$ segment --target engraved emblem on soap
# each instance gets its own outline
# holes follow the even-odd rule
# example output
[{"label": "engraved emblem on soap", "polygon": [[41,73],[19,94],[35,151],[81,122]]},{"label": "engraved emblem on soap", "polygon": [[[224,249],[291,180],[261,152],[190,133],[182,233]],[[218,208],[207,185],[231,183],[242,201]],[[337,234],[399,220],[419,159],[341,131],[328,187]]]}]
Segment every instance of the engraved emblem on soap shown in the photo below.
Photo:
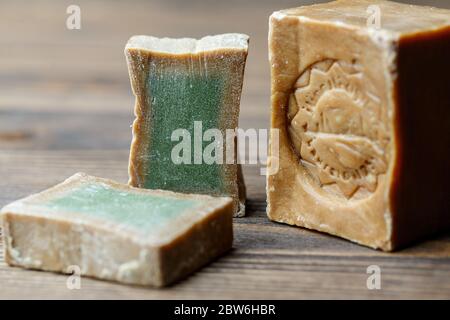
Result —
[{"label": "engraved emblem on soap", "polygon": [[290,97],[287,114],[288,122],[288,130],[293,149],[299,158],[300,164],[305,167],[310,175],[317,184],[335,195],[349,199],[358,193],[358,197],[368,195],[376,190],[379,175],[386,172],[387,166],[387,160],[384,151],[389,140],[383,120],[381,103],[369,81],[359,69],[355,61],[346,63],[333,60],[323,60],[312,65],[302,73],[295,84],[294,90]]}]

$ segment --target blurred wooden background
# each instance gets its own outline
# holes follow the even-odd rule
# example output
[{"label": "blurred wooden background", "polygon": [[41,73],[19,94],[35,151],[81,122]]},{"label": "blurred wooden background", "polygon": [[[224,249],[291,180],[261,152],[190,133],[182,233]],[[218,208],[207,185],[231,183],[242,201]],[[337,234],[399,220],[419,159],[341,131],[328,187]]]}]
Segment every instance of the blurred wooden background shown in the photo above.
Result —
[{"label": "blurred wooden background", "polygon": [[[240,127],[267,128],[269,121],[269,70],[267,54],[268,16],[275,10],[302,5],[315,1],[290,0],[214,1],[199,0],[153,1],[50,1],[0,0],[0,207],[14,200],[49,187],[78,171],[126,182],[134,99],[131,92],[123,51],[127,39],[135,34],[176,37],[198,37],[213,33],[239,32],[250,34],[251,40],[241,106]],[[0,298],[210,298],[284,299],[333,298],[450,298],[450,235],[444,235],[393,254],[380,253],[327,235],[269,222],[265,215],[265,182],[257,167],[247,165],[245,172],[249,192],[248,217],[236,220],[234,251],[178,284],[162,290],[126,286],[83,278],[81,290],[67,290],[66,276],[8,267],[4,264],[0,245]],[[66,29],[66,9],[71,3],[81,6],[82,30]],[[366,267],[376,264],[382,269],[382,290],[367,290]],[[450,8],[450,1],[410,1]]]}]

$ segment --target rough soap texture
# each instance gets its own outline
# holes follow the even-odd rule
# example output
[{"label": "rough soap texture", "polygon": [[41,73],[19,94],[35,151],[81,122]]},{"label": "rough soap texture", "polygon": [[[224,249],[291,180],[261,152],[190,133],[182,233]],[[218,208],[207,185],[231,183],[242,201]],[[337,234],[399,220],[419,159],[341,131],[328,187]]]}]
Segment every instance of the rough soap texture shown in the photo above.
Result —
[{"label": "rough soap texture", "polygon": [[[245,190],[239,165],[224,163],[205,163],[201,155],[211,141],[202,141],[202,134],[209,129],[219,129],[225,141],[226,129],[235,129],[238,125],[240,99],[248,42],[248,36],[237,34],[216,35],[199,39],[162,39],[145,36],[135,36],[130,39],[125,49],[133,91],[136,96],[135,117],[129,169],[131,185],[140,188],[158,189],[233,197],[236,215],[241,217],[245,212]],[[188,163],[174,163],[171,157],[173,148],[180,143],[180,140],[171,141],[172,133],[178,129],[186,129],[190,136],[191,155]],[[200,148],[196,147],[194,121],[201,121],[200,137]],[[200,156],[200,163],[196,162],[194,153]],[[226,147],[222,152],[226,155]]]},{"label": "rough soap texture", "polygon": [[230,249],[232,244],[232,222],[233,208],[231,198],[218,198],[202,195],[178,194],[168,191],[138,189],[121,185],[111,181],[80,174],[76,174],[58,186],[6,206],[1,212],[3,227],[6,262],[10,265],[56,272],[67,272],[70,266],[79,266],[83,275],[132,284],[159,286],[167,285],[189,274]]},{"label": "rough soap texture", "polygon": [[[450,227],[449,187],[450,133],[450,89],[448,79],[450,72],[450,11],[427,7],[410,6],[386,1],[359,1],[343,0],[334,2],[274,12],[270,19],[270,57],[272,81],[272,127],[280,130],[279,169],[278,173],[268,177],[268,215],[271,220],[305,227],[337,235],[368,246],[389,251]],[[368,26],[368,7],[376,5],[381,15],[381,29]],[[271,150],[271,162],[275,161],[276,150]]]}]

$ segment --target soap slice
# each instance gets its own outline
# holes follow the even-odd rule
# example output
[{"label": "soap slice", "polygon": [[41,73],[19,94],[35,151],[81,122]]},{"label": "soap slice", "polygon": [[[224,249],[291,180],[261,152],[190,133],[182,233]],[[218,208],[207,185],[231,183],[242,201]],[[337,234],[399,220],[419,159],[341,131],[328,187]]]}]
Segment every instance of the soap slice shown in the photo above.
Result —
[{"label": "soap slice", "polygon": [[168,191],[137,189],[106,180],[78,173],[57,186],[4,207],[1,212],[3,227],[6,262],[10,265],[56,272],[68,272],[69,266],[78,266],[83,275],[130,284],[157,286],[164,286],[182,278],[229,250],[232,244],[232,198],[221,198],[202,195],[179,194]]},{"label": "soap slice", "polygon": [[272,128],[279,130],[279,150],[271,150],[270,163],[279,154],[279,171],[268,177],[268,215],[271,220],[314,229],[343,237],[364,245],[389,251],[450,228],[450,169],[450,90],[448,77],[450,73],[450,10],[408,5],[388,1],[372,0],[342,0],[275,12],[270,18],[270,57],[272,81],[271,103],[272,113]]},{"label": "soap slice", "polygon": [[[245,189],[240,165],[236,164],[236,152],[231,158],[226,156],[234,151],[226,148],[226,129],[237,129],[244,70],[248,46],[248,36],[241,34],[224,34],[205,37],[199,40],[188,38],[179,39],[159,38],[148,36],[134,36],[128,42],[125,50],[133,92],[136,96],[135,115],[129,167],[130,185],[141,188],[173,190],[179,192],[206,194],[217,196],[231,196],[234,200],[235,216],[243,216],[245,212]],[[203,140],[203,134],[210,129],[218,129],[222,139],[207,137]],[[220,145],[223,152],[218,149],[214,152],[207,148],[214,141]],[[215,156],[216,152],[223,158],[212,158],[213,162],[204,159],[203,154]],[[183,138],[174,131],[186,129]],[[173,151],[178,159],[175,163],[172,156]],[[183,146],[189,147],[182,150],[173,148]]]}]

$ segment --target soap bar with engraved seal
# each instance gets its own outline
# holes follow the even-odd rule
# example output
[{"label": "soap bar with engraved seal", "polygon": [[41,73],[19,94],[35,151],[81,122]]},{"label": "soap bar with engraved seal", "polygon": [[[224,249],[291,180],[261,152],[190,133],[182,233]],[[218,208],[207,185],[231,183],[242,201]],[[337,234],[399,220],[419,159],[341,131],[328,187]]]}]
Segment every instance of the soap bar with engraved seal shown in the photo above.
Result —
[{"label": "soap bar with engraved seal", "polygon": [[271,73],[271,128],[279,130],[279,150],[273,142],[268,163],[279,162],[279,171],[267,177],[268,215],[271,220],[330,233],[370,247],[390,251],[449,228],[450,224],[450,170],[450,90],[448,78],[450,71],[450,11],[430,7],[414,6],[379,0],[363,1],[344,0],[274,12],[270,18],[269,38]]},{"label": "soap bar with engraved seal", "polygon": [[5,260],[8,264],[25,268],[67,273],[77,269],[81,275],[129,284],[146,285],[159,287],[170,284],[188,275],[223,254],[231,248],[233,237],[232,223],[233,211],[232,199],[227,197],[213,197],[205,195],[178,194],[170,191],[137,189],[108,180],[79,173],[56,186],[40,193],[15,202],[3,208],[1,213],[5,251]]}]

